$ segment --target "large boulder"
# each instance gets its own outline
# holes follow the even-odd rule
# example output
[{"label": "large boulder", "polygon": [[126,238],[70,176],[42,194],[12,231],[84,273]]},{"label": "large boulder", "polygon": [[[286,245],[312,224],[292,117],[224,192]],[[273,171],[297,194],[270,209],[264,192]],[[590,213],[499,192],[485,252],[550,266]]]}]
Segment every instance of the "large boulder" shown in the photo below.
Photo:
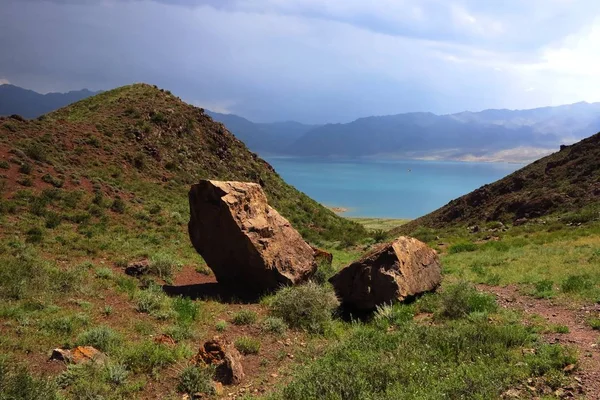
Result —
[{"label": "large boulder", "polygon": [[257,292],[276,289],[283,285],[292,285],[309,279],[314,273],[317,267],[314,251],[284,217],[268,205],[266,196],[259,184],[244,182],[227,182],[204,180],[192,187],[189,193],[190,219],[188,226],[191,242],[214,273],[219,283],[241,286],[248,291]]},{"label": "large boulder", "polygon": [[400,237],[392,242],[379,247],[344,268],[330,279],[340,300],[347,306],[360,310],[370,310],[381,304],[404,300],[429,291],[435,290],[441,282],[441,266],[436,252],[425,244],[413,238],[405,237]]}]

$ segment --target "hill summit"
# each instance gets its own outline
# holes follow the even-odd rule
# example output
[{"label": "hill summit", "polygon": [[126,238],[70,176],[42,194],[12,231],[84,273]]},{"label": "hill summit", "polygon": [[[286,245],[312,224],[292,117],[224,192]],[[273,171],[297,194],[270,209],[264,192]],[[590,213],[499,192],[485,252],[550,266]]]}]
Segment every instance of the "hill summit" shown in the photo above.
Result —
[{"label": "hill summit", "polygon": [[147,84],[134,84],[102,93],[33,120],[26,120],[18,116],[0,118],[0,154],[4,160],[4,199],[11,199],[17,192],[31,187],[34,192],[49,188],[82,189],[120,199],[131,204],[163,203],[168,208],[187,216],[187,192],[190,184],[202,179],[233,180],[260,183],[267,194],[270,204],[278,210],[310,241],[363,235],[364,230],[361,226],[341,218],[284,182],[269,164],[250,151],[221,124],[213,121],[202,109],[186,104],[169,92]]},{"label": "hill summit", "polygon": [[571,146],[561,146],[560,151],[538,160],[506,177],[494,183],[486,185],[466,195],[451,201],[447,205],[404,226],[400,230],[406,232],[420,226],[440,228],[458,224],[474,224],[492,221],[511,222],[544,216],[553,213],[587,212],[597,214],[596,208],[600,200],[600,132]]}]

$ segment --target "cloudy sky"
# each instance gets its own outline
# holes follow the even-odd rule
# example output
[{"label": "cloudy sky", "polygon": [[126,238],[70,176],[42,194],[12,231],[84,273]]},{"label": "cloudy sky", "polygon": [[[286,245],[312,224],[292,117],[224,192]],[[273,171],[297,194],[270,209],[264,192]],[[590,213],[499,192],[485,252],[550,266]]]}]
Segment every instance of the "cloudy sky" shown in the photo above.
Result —
[{"label": "cloudy sky", "polygon": [[345,122],[363,116],[418,111],[444,113],[491,108],[526,108],[586,101],[600,101],[600,0],[81,0],[0,0],[0,84],[8,82],[42,92],[82,89],[103,90],[134,82],[149,82],[168,89],[189,102],[217,111],[235,113],[256,121],[295,120],[312,123]]}]

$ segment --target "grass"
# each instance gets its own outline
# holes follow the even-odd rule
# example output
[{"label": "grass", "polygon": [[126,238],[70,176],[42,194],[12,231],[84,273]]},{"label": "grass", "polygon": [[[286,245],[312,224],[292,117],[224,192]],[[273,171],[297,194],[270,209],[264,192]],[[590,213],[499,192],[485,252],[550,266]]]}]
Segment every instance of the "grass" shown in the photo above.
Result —
[{"label": "grass", "polygon": [[235,325],[249,325],[254,324],[257,320],[258,317],[256,312],[255,312],[251,310],[242,310],[236,313],[235,313],[232,319],[232,323]]},{"label": "grass", "polygon": [[92,346],[101,351],[109,353],[116,349],[121,344],[122,340],[119,334],[111,328],[104,326],[98,326],[82,332],[77,338],[76,345],[87,346]]},{"label": "grass", "polygon": [[[450,230],[440,230],[433,233],[448,245],[448,251],[441,254],[445,274],[477,283],[510,284],[522,285],[527,292],[537,298],[569,298],[581,301],[596,301],[600,299],[600,272],[597,267],[600,258],[597,250],[600,246],[600,223],[594,222],[578,227],[568,226],[559,221],[558,225],[553,224],[513,227],[506,232],[496,233],[501,240],[478,244],[473,242],[486,236],[486,232],[471,234]],[[467,239],[472,241],[468,247],[473,251],[450,251],[455,245],[463,249]],[[436,247],[438,240],[432,240],[429,244]]]},{"label": "grass", "polygon": [[[472,322],[463,320],[440,325],[404,324],[392,331],[368,325],[357,325],[351,328],[347,338],[329,350],[319,359],[299,371],[287,386],[271,398],[277,399],[338,398],[363,398],[380,399],[409,398],[428,399],[451,398],[471,399],[498,398],[503,391],[531,376],[542,376],[551,372],[562,374],[561,368],[575,361],[573,355],[559,347],[536,343],[526,328],[518,325],[504,325],[498,326],[484,322]],[[535,354],[523,354],[515,350],[523,346],[535,346]]]},{"label": "grass", "polygon": [[179,375],[178,379],[177,390],[190,396],[196,396],[198,393],[211,395],[215,394],[215,389],[212,382],[212,376],[214,372],[211,368],[206,367],[202,368],[194,365],[191,365],[184,368]]},{"label": "grass", "polygon": [[334,310],[338,307],[339,303],[331,288],[326,286],[320,286],[315,283],[310,282],[306,284],[294,287],[287,287],[280,290],[268,301],[271,314],[284,320],[290,327],[302,329],[308,332],[315,333],[323,333],[331,321]]},{"label": "grass", "polygon": [[260,350],[261,344],[259,340],[255,338],[245,336],[237,339],[234,343],[235,348],[243,355],[258,354]]}]

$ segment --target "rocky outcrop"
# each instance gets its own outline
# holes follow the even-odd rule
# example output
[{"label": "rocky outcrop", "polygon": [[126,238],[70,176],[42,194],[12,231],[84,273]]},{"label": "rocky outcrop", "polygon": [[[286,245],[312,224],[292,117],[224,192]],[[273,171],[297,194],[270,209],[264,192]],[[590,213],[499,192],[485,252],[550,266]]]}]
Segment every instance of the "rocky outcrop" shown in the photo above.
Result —
[{"label": "rocky outcrop", "polygon": [[276,289],[283,285],[291,285],[305,281],[313,275],[317,267],[314,251],[284,217],[268,205],[266,197],[260,185],[253,183],[204,180],[192,187],[189,193],[190,221],[188,225],[189,235],[192,243],[214,273],[219,283],[241,286],[245,289],[257,292]]},{"label": "rocky outcrop", "polygon": [[215,380],[223,384],[228,385],[232,384],[236,385],[240,383],[245,376],[242,366],[240,353],[231,344],[227,344],[222,340],[215,338],[204,343],[200,348],[195,360],[197,364],[215,366]]},{"label": "rocky outcrop", "polygon": [[405,237],[400,237],[392,242],[379,247],[343,269],[330,279],[338,296],[344,305],[361,310],[370,310],[379,305],[397,300],[402,301],[428,291],[435,290],[441,282],[441,266],[436,252],[425,244],[413,238]]}]

